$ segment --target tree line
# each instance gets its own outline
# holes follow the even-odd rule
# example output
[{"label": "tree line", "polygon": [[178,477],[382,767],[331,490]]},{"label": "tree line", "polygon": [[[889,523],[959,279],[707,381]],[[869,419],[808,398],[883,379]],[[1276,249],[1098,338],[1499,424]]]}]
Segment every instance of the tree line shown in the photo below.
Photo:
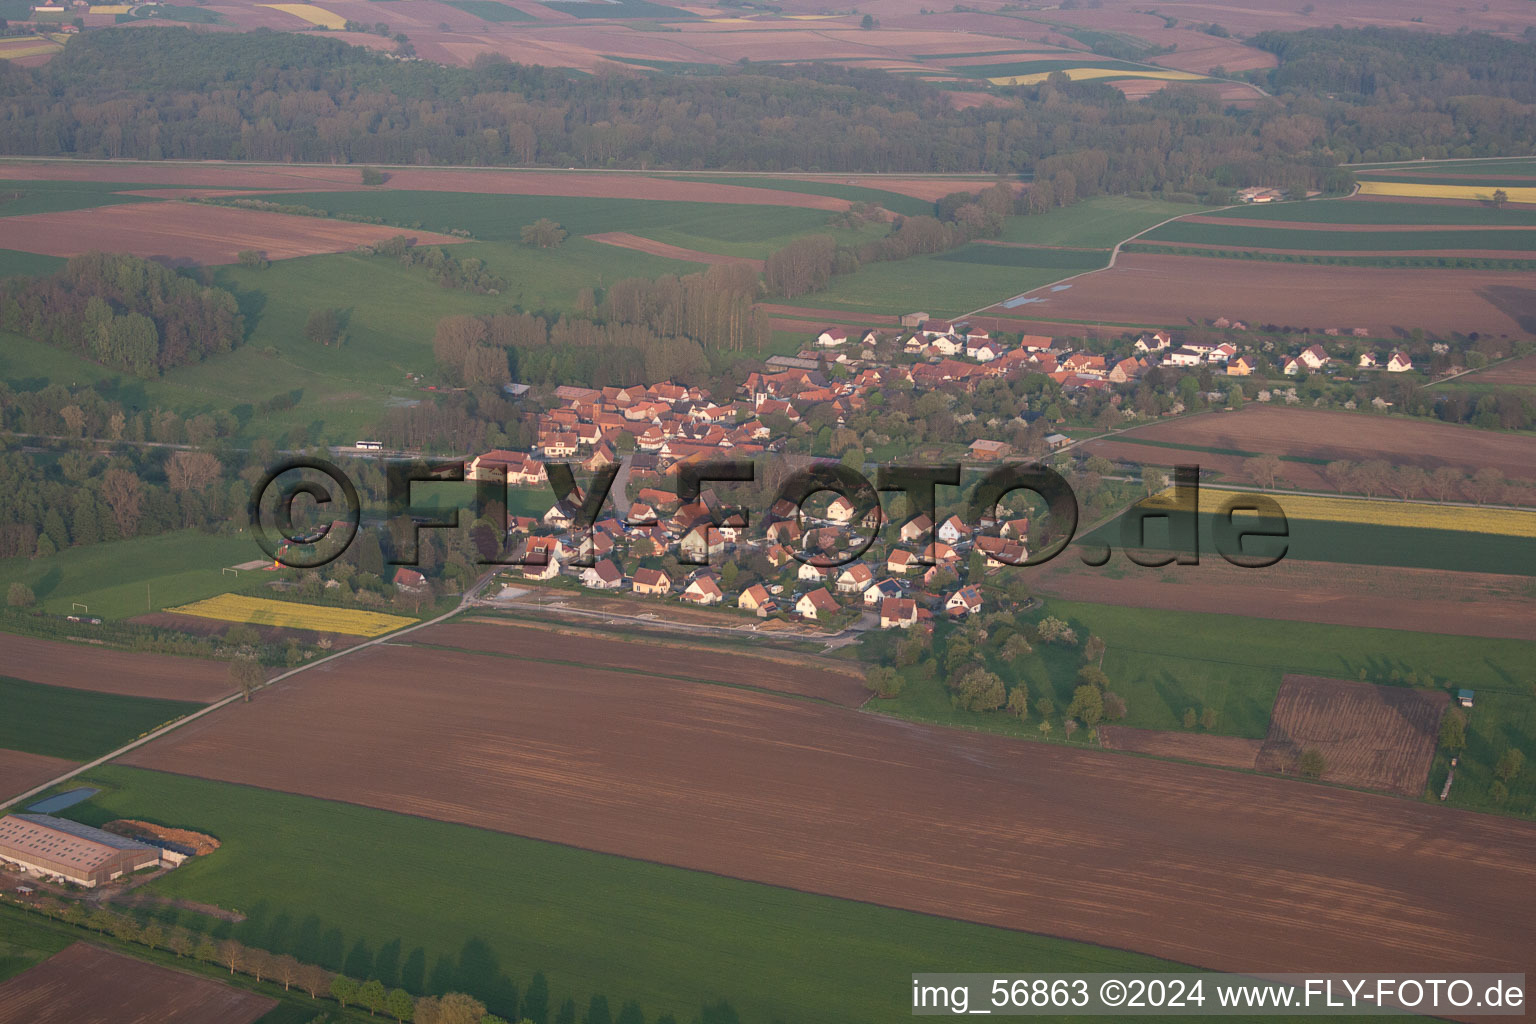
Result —
[{"label": "tree line", "polygon": [[[570,314],[508,312],[487,316],[453,315],[439,320],[433,336],[433,354],[439,374],[449,384],[467,387],[497,386],[514,379],[535,384],[631,385],[665,380],[698,383],[711,372],[710,352],[730,353],[760,350],[769,333],[767,316],[752,305],[760,292],[757,271],[745,265],[722,265],[694,275],[620,279],[607,288],[600,299],[592,288],[583,288]],[[386,425],[404,426],[414,420],[410,415],[386,417]]]},{"label": "tree line", "polygon": [[[0,153],[160,159],[202,158],[323,162],[567,166],[781,171],[1034,173],[1061,193],[1156,192],[1202,195],[1247,184],[1323,187],[1347,182],[1338,160],[1391,145],[1396,155],[1441,155],[1448,150],[1524,152],[1536,143],[1536,126],[1519,114],[1517,72],[1493,73],[1493,66],[1536,65],[1524,43],[1516,57],[1468,65],[1490,73],[1456,74],[1471,52],[1430,53],[1437,75],[1396,77],[1389,88],[1329,95],[1330,76],[1304,73],[1318,60],[1349,61],[1270,40],[1282,57],[1274,99],[1244,111],[1229,107],[1209,87],[1176,83],[1137,103],[1104,82],[1071,82],[1059,73],[1036,85],[1000,89],[1004,104],[955,110],[941,89],[908,76],[819,65],[745,65],[687,76],[580,75],[568,70],[523,66],[486,54],[467,69],[396,60],[332,39],[266,32],[205,34],[169,27],[154,32],[103,30],[83,34],[42,68],[0,67]],[[1068,169],[1043,162],[1095,153]],[[1393,36],[1387,55],[1404,53],[1408,44]]]},{"label": "tree line", "polygon": [[243,340],[243,318],[233,294],[147,260],[129,255],[95,252],[71,258],[57,274],[32,278],[12,278],[0,281],[0,327],[139,377],[154,378],[171,368],[200,361],[209,355],[230,351]]},{"label": "tree line", "polygon": [[[509,1024],[510,1019],[522,1024],[647,1024],[647,1017],[637,1000],[626,1000],[615,1012],[606,994],[593,994],[580,1017],[574,998],[554,1002],[545,974],[536,971],[526,991],[502,987],[496,1009],[506,1017],[489,1011],[485,1001],[460,991],[413,994],[400,986],[390,987],[377,978],[359,980],[287,954],[281,954],[151,919],[144,921],[98,906],[90,910],[82,902],[45,896],[33,901],[14,900],[13,905],[128,943],[170,952],[179,959],[188,958],[282,987],[285,992],[299,991],[314,1000],[330,999],[344,1009],[352,1005],[401,1024]],[[739,1015],[726,1001],[704,1005],[691,1024],[739,1024]],[[653,1024],[678,1024],[673,1014],[665,1013],[649,1019]]]}]

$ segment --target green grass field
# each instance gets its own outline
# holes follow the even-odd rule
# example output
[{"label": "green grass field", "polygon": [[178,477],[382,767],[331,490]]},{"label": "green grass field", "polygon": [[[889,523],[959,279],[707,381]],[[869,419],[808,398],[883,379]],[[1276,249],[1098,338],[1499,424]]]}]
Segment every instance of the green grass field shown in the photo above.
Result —
[{"label": "green grass field", "polygon": [[0,677],[0,706],[7,711],[0,719],[0,747],[75,761],[87,761],[108,752],[165,723],[201,708],[202,704],[94,692],[47,685]]},{"label": "green grass field", "polygon": [[[437,231],[468,229],[480,240],[519,243],[521,228],[541,218],[554,219],[572,236],[608,232],[627,232],[701,251],[760,258],[806,234],[828,232],[850,242],[885,233],[879,224],[863,232],[831,231],[828,212],[795,207],[737,205],[649,200],[379,190],[364,192],[282,194],[272,196],[273,201],[313,207],[334,215],[345,214],[384,218],[387,223]],[[543,256],[560,255],[562,249],[529,251]],[[697,272],[700,268],[689,263],[683,273]]]},{"label": "green grass field", "polygon": [[[766,188],[782,191],[827,196],[844,199],[853,202],[872,202],[902,216],[932,215],[935,205],[924,200],[872,186],[855,185],[823,179],[806,180],[765,175],[732,174],[728,175],[689,174],[666,176],[682,180]],[[982,179],[953,181],[954,191],[976,192],[988,187],[992,182]]]},{"label": "green grass field", "polygon": [[0,589],[18,581],[30,587],[44,611],[68,615],[76,602],[88,605],[88,613],[108,619],[120,619],[210,597],[220,593],[259,587],[271,578],[266,573],[241,573],[239,578],[222,572],[222,568],[264,557],[250,535],[224,536],[185,530],[165,534],[63,549],[48,559],[37,560],[26,558],[0,560]]},{"label": "green grass field", "polygon": [[1339,199],[1259,205],[1247,205],[1211,212],[1207,215],[1239,222],[1289,222],[1373,225],[1419,224],[1423,225],[1536,226],[1536,212],[1516,207],[1508,207],[1503,210],[1473,204],[1400,202],[1383,199]]},{"label": "green grass field", "polygon": [[112,205],[159,201],[146,197],[117,194],[125,190],[159,188],[164,186],[72,181],[16,180],[0,183],[0,217],[20,216],[30,214],[58,212]]},{"label": "green grass field", "polygon": [[0,981],[4,981],[21,973],[67,947],[75,940],[75,936],[62,930],[62,926],[54,928],[10,908],[2,908],[0,912]]},{"label": "green grass field", "polygon": [[1120,196],[1109,196],[1085,200],[1068,207],[1054,209],[1043,214],[1006,219],[1001,240],[1039,245],[1053,245],[1108,248],[1168,218],[1207,212],[1206,208],[1194,205]]},{"label": "green grass field", "polygon": [[605,993],[613,1005],[636,998],[650,1018],[668,1011],[687,1021],[705,1001],[728,1000],[746,1024],[886,1022],[908,1014],[908,977],[919,970],[993,970],[1021,964],[1034,971],[1166,970],[1167,964],[1134,954],[842,901],[360,807],[134,769],[109,767],[90,773],[104,793],[69,810],[69,816],[96,823],[125,815],[204,830],[224,843],[217,854],[191,862],[150,885],[158,894],[235,908],[249,917],[232,932],[238,939],[414,989],[457,988],[488,996],[494,1011],[507,1012],[494,998],[510,984],[525,987],[535,970],[545,972],[556,1003],[569,994],[583,1007],[590,992]]},{"label": "green grass field", "polygon": [[1066,275],[1061,269],[998,266],[947,261],[940,254],[917,256],[900,261],[866,264],[853,274],[833,278],[828,289],[791,300],[790,304],[808,308],[884,314],[922,308],[935,317],[951,317],[992,304],[1052,282]]},{"label": "green grass field", "polygon": [[470,14],[485,21],[494,23],[537,20],[530,15],[509,5],[499,3],[494,0],[443,0],[447,5]]},{"label": "green grass field", "polygon": [[1322,252],[1356,250],[1378,251],[1429,250],[1447,251],[1481,249],[1521,252],[1536,251],[1536,227],[1528,231],[1484,231],[1429,228],[1423,231],[1320,231],[1263,226],[1254,222],[1225,224],[1174,222],[1155,229],[1139,240],[1152,244],[1160,242],[1187,242],[1218,246],[1244,246],[1309,250]]},{"label": "green grass field", "polygon": [[971,243],[934,257],[936,261],[1000,267],[1022,267],[1070,271],[1097,269],[1107,265],[1110,251],[1102,249],[1081,249],[1011,245],[992,245],[981,243]]},{"label": "green grass field", "polygon": [[[1095,633],[1108,643],[1103,665],[1113,691],[1126,698],[1128,713],[1123,725],[1149,729],[1181,729],[1185,709],[1215,709],[1219,734],[1263,739],[1283,675],[1298,674],[1357,680],[1362,669],[1370,682],[1391,683],[1394,675],[1431,674],[1440,688],[1475,688],[1478,706],[1469,721],[1469,743],[1451,803],[1458,806],[1528,815],[1536,813],[1536,773],[1528,769],[1505,804],[1496,808],[1488,796],[1492,765],[1507,745],[1536,751],[1536,643],[1269,620],[1239,616],[1192,613],[1049,600],[1045,612],[1070,622],[1080,639]],[[909,674],[901,697],[872,703],[871,709],[907,718],[1030,737],[1037,737],[1038,714],[1022,725],[1011,716],[954,710],[942,682]],[[987,664],[1011,686],[1024,683],[1033,699],[1050,695],[1059,715],[1071,699],[1082,657],[1079,650],[1039,644],[1035,653],[1008,664],[990,656]],[[1197,574],[1200,567],[1127,568],[1126,573]],[[1074,742],[1087,741],[1081,731]]]},{"label": "green grass field", "polygon": [[[1473,572],[1508,573],[1536,576],[1536,539],[1460,531],[1437,530],[1373,524],[1311,520],[1289,517],[1288,560]],[[1109,545],[1116,550],[1122,549],[1122,518],[1117,518],[1083,537],[1084,543]],[[1144,546],[1155,551],[1168,548],[1167,519],[1148,519]],[[1216,515],[1202,511],[1199,522],[1201,554],[1217,558],[1213,529]],[[1284,508],[1284,495],[1278,499]]]},{"label": "green grass field", "polygon": [[15,276],[31,276],[51,273],[61,268],[66,262],[61,258],[13,250],[0,249],[0,279]]}]

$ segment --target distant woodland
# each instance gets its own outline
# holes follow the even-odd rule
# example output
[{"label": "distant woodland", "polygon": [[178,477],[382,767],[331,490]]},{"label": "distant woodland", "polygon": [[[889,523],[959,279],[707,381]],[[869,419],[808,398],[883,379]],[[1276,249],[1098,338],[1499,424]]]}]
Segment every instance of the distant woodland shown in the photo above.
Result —
[{"label": "distant woodland", "polygon": [[1257,182],[1336,189],[1348,183],[1338,162],[1418,156],[1478,156],[1530,151],[1536,144],[1536,46],[1479,35],[1437,36],[1412,31],[1329,29],[1263,34],[1254,41],[1281,56],[1281,67],[1257,79],[1277,97],[1250,111],[1227,110],[1207,89],[1175,84],[1137,103],[1103,82],[1072,83],[1058,75],[1038,85],[1005,90],[1013,105],[954,110],[938,87],[906,77],[820,65],[742,65],[699,76],[584,75],[482,57],[470,69],[394,59],[332,39],[264,31],[229,35],[160,28],[85,32],[42,68],[0,65],[0,154],[418,164],[519,165],[784,171],[1033,173],[1072,199],[1104,192],[1172,192],[1202,195]]}]

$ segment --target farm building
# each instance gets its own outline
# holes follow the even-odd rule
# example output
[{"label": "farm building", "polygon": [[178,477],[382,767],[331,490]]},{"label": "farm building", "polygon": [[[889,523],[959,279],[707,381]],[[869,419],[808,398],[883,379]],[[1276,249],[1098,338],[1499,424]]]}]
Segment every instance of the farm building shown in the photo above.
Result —
[{"label": "farm building", "polygon": [[1474,706],[1474,690],[1463,688],[1458,690],[1456,697],[1459,705],[1463,707],[1470,708]]},{"label": "farm building", "polygon": [[86,887],[94,887],[143,867],[160,863],[161,851],[153,846],[71,821],[46,815],[16,814],[0,819],[0,860],[16,864],[43,875],[56,876]]}]

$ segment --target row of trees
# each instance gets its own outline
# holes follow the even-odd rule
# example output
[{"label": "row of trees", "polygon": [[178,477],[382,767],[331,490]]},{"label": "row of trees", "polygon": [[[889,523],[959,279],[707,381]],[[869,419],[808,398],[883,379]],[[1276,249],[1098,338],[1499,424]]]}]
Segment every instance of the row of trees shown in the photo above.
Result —
[{"label": "row of trees", "polygon": [[[343,1008],[354,1006],[403,1024],[508,1024],[507,1019],[489,1012],[485,1003],[469,994],[454,992],[414,996],[403,987],[390,988],[376,978],[361,981],[285,954],[277,954],[228,938],[220,939],[152,919],[144,922],[99,906],[90,910],[83,902],[44,898],[19,905],[127,943],[135,943],[220,967],[265,982],[282,985],[285,992],[300,991],[315,999],[331,998]],[[626,1001],[615,1014],[606,995],[591,995],[585,1012],[578,1017],[576,1002],[568,998],[556,1006],[543,972],[535,973],[525,993],[511,992],[511,1007],[501,1008],[523,1024],[646,1024],[646,1016],[637,1001]],[[736,1013],[725,1001],[704,1006],[693,1024],[740,1024]],[[656,1016],[653,1024],[677,1024],[672,1014]]]},{"label": "row of trees", "polygon": [[629,385],[668,380],[699,384],[712,372],[707,349],[734,352],[760,349],[769,334],[767,316],[753,306],[759,288],[756,271],[744,265],[723,265],[695,275],[623,279],[608,287],[600,301],[591,289],[584,289],[571,315],[510,312],[489,316],[453,315],[437,322],[432,349],[439,374],[450,384],[468,387],[496,386],[515,379],[538,384]]},{"label": "row of trees", "polygon": [[90,253],[70,259],[58,273],[44,277],[0,280],[0,327],[140,377],[153,378],[174,367],[196,362],[212,354],[229,351],[243,340],[244,324],[234,295],[149,261],[125,254]]}]

